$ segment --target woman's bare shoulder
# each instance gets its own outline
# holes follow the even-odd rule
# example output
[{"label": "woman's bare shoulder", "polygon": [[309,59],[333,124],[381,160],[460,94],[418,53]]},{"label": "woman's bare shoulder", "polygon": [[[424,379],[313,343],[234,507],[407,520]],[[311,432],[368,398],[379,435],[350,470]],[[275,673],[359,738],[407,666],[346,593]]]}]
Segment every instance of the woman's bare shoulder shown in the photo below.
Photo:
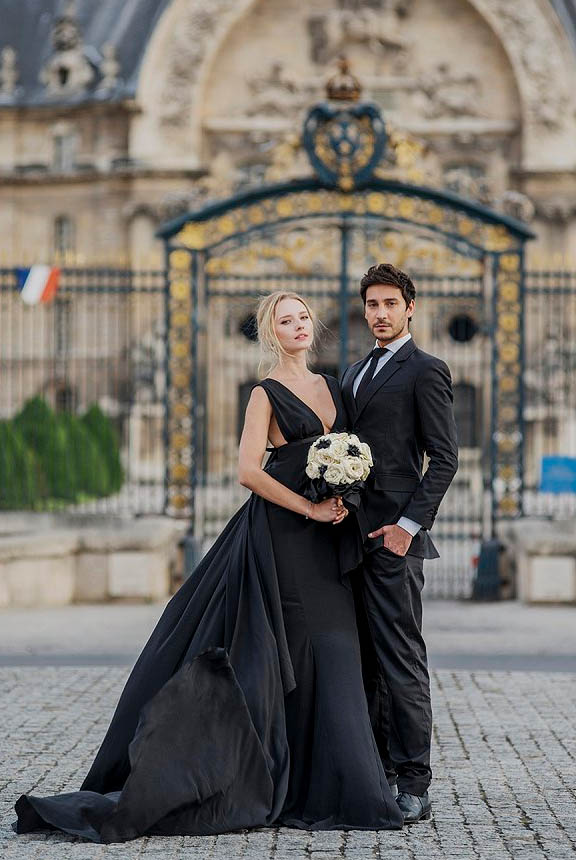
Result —
[{"label": "woman's bare shoulder", "polygon": [[260,383],[255,383],[251,390],[249,401],[248,405],[254,404],[256,407],[261,408],[270,407],[270,402],[265,388],[261,383],[262,379]]}]

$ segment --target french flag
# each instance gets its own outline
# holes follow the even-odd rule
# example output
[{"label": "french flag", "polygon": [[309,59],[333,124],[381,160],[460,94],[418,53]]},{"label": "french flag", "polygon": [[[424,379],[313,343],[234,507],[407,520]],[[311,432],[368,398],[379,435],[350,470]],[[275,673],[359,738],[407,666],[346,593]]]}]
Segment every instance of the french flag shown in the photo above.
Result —
[{"label": "french flag", "polygon": [[19,268],[16,270],[18,286],[20,290],[21,298],[26,304],[33,305],[40,303],[47,303],[53,299],[58,288],[60,275],[60,268],[39,264],[28,268]]}]

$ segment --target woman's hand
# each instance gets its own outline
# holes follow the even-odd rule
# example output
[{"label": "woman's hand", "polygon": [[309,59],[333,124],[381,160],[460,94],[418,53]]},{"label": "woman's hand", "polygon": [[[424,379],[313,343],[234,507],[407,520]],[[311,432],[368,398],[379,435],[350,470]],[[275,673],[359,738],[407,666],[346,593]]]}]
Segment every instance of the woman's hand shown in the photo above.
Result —
[{"label": "woman's hand", "polygon": [[342,522],[349,513],[348,509],[344,506],[342,498],[339,495],[335,500],[337,504],[337,509],[338,513],[336,518],[332,524],[338,524]]},{"label": "woman's hand", "polygon": [[340,497],[336,497],[312,505],[311,510],[310,517],[316,521],[335,524],[339,524],[347,516],[348,511],[344,506]]}]

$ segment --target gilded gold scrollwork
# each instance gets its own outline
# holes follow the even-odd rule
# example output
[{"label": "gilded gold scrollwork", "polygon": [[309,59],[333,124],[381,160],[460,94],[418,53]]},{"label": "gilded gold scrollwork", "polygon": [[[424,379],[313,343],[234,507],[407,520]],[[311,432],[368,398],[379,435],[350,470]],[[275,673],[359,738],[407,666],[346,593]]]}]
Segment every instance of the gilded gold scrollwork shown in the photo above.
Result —
[{"label": "gilded gold scrollwork", "polygon": [[[513,236],[507,228],[503,225],[485,225],[484,230],[484,247],[489,251],[504,251],[514,246],[515,240]],[[510,260],[511,258],[516,255],[510,255]]]},{"label": "gilded gold scrollwork", "polygon": [[372,192],[367,195],[366,203],[368,211],[376,214],[380,214],[384,212],[385,208],[385,199],[383,194],[379,192]]},{"label": "gilded gold scrollwork", "polygon": [[[495,489],[497,509],[501,517],[515,517],[521,513],[521,498],[518,489],[522,484],[521,463],[522,454],[521,411],[521,367],[519,363],[521,338],[521,259],[519,253],[503,253],[496,258],[498,262],[495,285],[497,310],[495,339],[498,351],[497,372],[496,424],[496,464],[497,485]],[[490,240],[501,245],[500,232],[492,231]]]},{"label": "gilded gold scrollwork", "polygon": [[498,505],[500,513],[508,517],[516,517],[520,511],[519,500],[518,495],[504,495],[499,501],[499,505]]},{"label": "gilded gold scrollwork", "polygon": [[[504,252],[501,257],[501,270],[513,275],[518,271],[519,261],[518,254],[514,252],[518,241],[504,225],[486,223],[481,217],[470,213],[463,214],[453,206],[392,191],[370,191],[354,193],[349,180],[357,166],[344,159],[339,166],[339,187],[320,191],[295,190],[277,199],[268,199],[235,209],[202,222],[188,222],[175,237],[175,243],[192,250],[200,250],[241,232],[251,226],[270,223],[279,218],[303,217],[323,212],[328,215],[342,212],[369,213],[390,218],[400,218],[457,236],[488,251]],[[320,154],[328,158],[333,150],[327,145],[327,151]],[[317,145],[321,151],[324,145],[320,139]]]},{"label": "gilded gold scrollwork", "polygon": [[[191,332],[190,328],[191,306],[191,256],[189,250],[175,249],[169,253],[169,312],[168,357],[170,372],[170,385],[168,393],[168,467],[167,512],[174,516],[184,516],[190,513],[190,484],[189,477],[191,444],[190,391],[192,366],[191,357]],[[190,229],[200,225],[187,224],[176,238],[179,243],[192,247],[200,241],[201,232]]]},{"label": "gilded gold scrollwork", "polygon": [[[502,485],[498,493],[498,505],[502,513],[515,516],[520,510],[519,494],[513,489],[520,477],[522,439],[515,435],[521,425],[521,380],[520,375],[522,262],[519,239],[503,224],[487,223],[480,211],[466,210],[432,195],[427,199],[383,187],[354,192],[352,178],[365,159],[370,159],[374,142],[368,129],[360,130],[361,142],[353,154],[342,150],[338,164],[338,187],[313,190],[291,190],[279,198],[270,198],[234,208],[201,222],[187,222],[173,239],[174,247],[169,256],[169,294],[170,324],[169,347],[170,386],[169,397],[169,507],[185,515],[189,507],[188,474],[191,445],[190,413],[191,361],[191,253],[223,242],[206,263],[206,273],[211,276],[224,275],[229,271],[259,271],[257,267],[274,261],[280,269],[302,273],[312,271],[319,239],[309,240],[308,225],[323,223],[318,214],[327,215],[326,222],[332,226],[341,214],[361,217],[367,215],[390,219],[392,224],[383,226],[377,241],[379,253],[386,249],[386,237],[391,230],[404,237],[397,221],[402,219],[414,225],[410,238],[410,247],[394,249],[432,271],[445,272],[469,264],[481,267],[480,252],[493,253],[497,262],[495,287],[496,295],[495,343],[498,355],[496,389],[497,415],[496,474]],[[306,227],[307,246],[302,249],[294,238],[275,242],[260,227],[282,219],[301,219],[300,232]],[[327,132],[316,139],[317,154],[328,162],[335,157]],[[437,241],[439,233],[479,249],[467,259],[460,254],[459,243]],[[254,238],[249,246],[240,246],[235,237],[250,229]],[[283,227],[288,237],[291,231]]]},{"label": "gilded gold scrollwork", "polygon": [[188,222],[176,237],[176,242],[185,246],[193,250],[198,250],[204,248],[206,243],[205,223]]}]

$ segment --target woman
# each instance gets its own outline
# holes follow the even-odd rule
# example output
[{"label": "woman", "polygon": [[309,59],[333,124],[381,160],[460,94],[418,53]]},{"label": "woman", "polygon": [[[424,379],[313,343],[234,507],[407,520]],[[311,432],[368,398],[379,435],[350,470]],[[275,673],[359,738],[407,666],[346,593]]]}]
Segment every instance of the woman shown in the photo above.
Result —
[{"label": "woman", "polygon": [[[146,834],[211,834],[272,824],[311,829],[377,829],[402,827],[402,816],[390,792],[371,729],[363,685],[353,597],[344,576],[356,555],[341,527],[347,512],[339,499],[313,504],[304,495],[308,445],[324,432],[344,430],[345,416],[336,379],[309,371],[306,361],[314,340],[313,314],[304,299],[292,292],[276,292],[261,300],[258,312],[259,340],[274,358],[271,373],[252,389],[240,445],[239,478],[254,493],[234,516],[204,559],[171,599],[129,677],[100,750],[79,792],[44,798],[23,795],[16,804],[18,833],[41,828],[58,829],[98,842],[118,842]],[[268,440],[274,445],[266,467],[261,467]]]}]

